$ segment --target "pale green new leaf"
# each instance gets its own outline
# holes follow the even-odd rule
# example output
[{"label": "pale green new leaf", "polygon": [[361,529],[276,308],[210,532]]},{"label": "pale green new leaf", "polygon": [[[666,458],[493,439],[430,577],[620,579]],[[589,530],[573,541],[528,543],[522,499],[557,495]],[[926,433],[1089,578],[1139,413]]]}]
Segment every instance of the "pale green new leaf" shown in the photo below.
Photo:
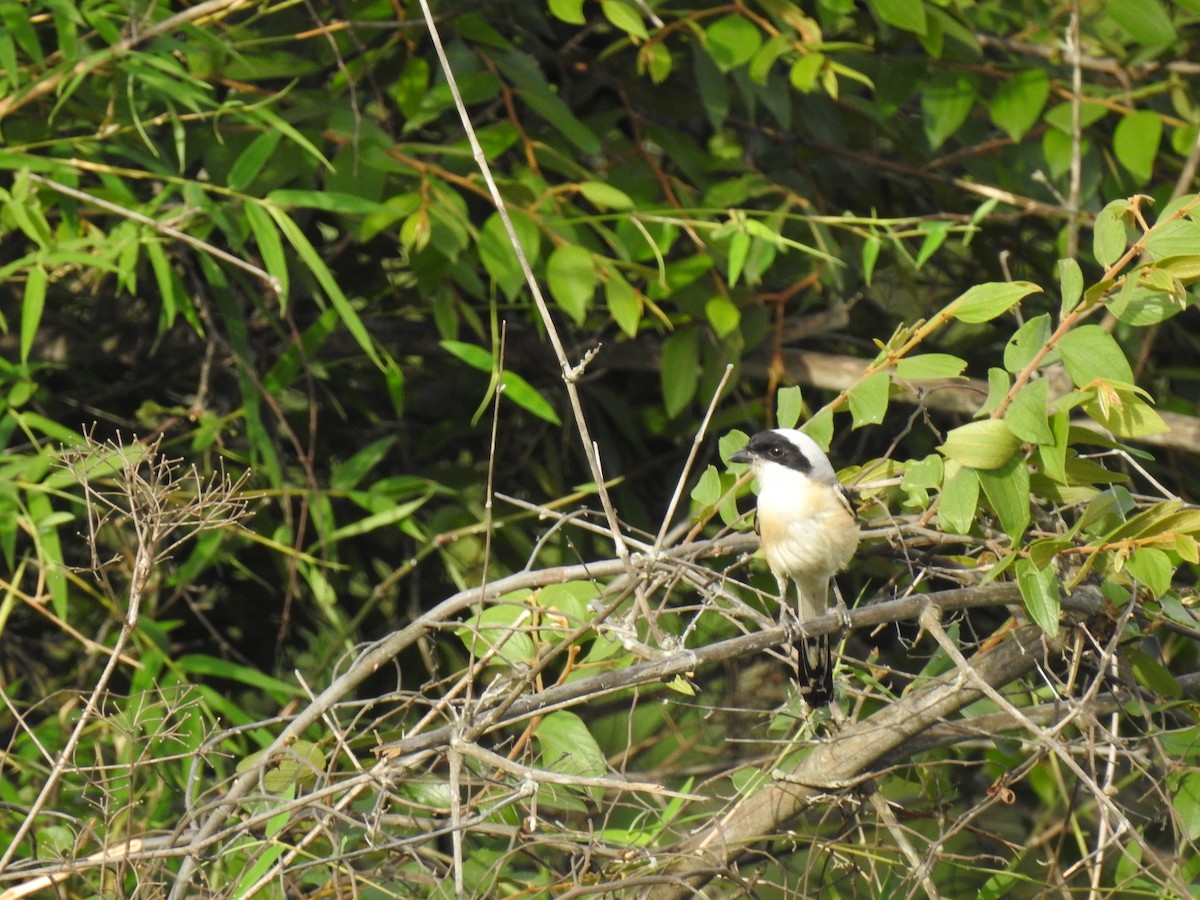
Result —
[{"label": "pale green new leaf", "polygon": [[625,210],[634,208],[634,201],[624,191],[602,182],[594,181],[585,181],[578,185],[579,192],[596,207],[603,209]]},{"label": "pale green new leaf", "polygon": [[1028,295],[1042,290],[1039,286],[1029,282],[1019,281],[1015,282],[990,282],[971,287],[947,307],[947,312],[960,321],[976,324],[990,321],[1011,309],[1015,304]]},{"label": "pale green new leaf", "polygon": [[781,388],[776,393],[776,421],[781,428],[794,428],[798,422],[803,409],[803,400],[801,387],[793,385]]},{"label": "pale green new leaf", "polygon": [[878,424],[882,422],[888,408],[890,388],[890,378],[888,372],[877,372],[856,383],[847,396],[852,418],[852,427],[856,428],[869,424]]},{"label": "pale green new leaf", "polygon": [[967,365],[966,361],[953,355],[940,353],[930,353],[902,358],[896,365],[896,377],[909,381],[949,379],[961,376]]},{"label": "pale green new leaf", "polygon": [[749,62],[762,46],[763,36],[759,28],[744,16],[732,14],[718,18],[705,29],[705,44],[714,62],[722,72],[728,72]]},{"label": "pale green new leaf", "polygon": [[642,18],[634,6],[624,0],[601,0],[601,10],[606,19],[617,28],[627,33],[630,37],[642,40],[647,40],[649,36]]},{"label": "pale green new leaf", "polygon": [[1019,448],[1020,441],[1002,420],[987,419],[966,424],[952,430],[947,434],[945,443],[939,448],[940,452],[949,459],[980,470],[995,469],[1005,464]]}]

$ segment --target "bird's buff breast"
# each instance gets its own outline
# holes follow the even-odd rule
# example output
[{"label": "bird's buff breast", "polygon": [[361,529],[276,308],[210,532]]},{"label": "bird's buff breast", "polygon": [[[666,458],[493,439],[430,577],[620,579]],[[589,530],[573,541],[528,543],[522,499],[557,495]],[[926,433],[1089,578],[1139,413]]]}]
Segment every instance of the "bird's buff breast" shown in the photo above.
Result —
[{"label": "bird's buff breast", "polygon": [[812,577],[831,577],[846,566],[856,549],[859,539],[859,529],[851,514],[835,495],[827,495],[828,499],[814,491],[790,492],[776,500],[759,496],[758,521],[764,552],[771,570],[795,576],[802,574]]}]

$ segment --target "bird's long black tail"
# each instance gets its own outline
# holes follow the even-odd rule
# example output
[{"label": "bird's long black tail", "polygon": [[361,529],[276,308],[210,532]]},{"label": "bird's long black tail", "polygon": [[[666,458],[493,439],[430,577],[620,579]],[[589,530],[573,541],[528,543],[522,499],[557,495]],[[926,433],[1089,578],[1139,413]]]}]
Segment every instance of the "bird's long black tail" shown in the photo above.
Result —
[{"label": "bird's long black tail", "polygon": [[800,694],[809,707],[815,708],[828,705],[834,694],[832,657],[830,636],[824,635],[816,637],[798,639],[795,644],[797,656],[797,672]]}]

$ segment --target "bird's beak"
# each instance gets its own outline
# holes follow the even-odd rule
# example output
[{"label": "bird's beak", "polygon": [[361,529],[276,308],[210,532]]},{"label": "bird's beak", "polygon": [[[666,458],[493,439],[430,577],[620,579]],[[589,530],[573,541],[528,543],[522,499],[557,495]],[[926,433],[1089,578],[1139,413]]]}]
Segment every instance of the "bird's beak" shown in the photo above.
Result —
[{"label": "bird's beak", "polygon": [[754,454],[745,449],[743,449],[736,452],[729,457],[728,462],[735,463],[749,464],[754,462],[755,458]]}]

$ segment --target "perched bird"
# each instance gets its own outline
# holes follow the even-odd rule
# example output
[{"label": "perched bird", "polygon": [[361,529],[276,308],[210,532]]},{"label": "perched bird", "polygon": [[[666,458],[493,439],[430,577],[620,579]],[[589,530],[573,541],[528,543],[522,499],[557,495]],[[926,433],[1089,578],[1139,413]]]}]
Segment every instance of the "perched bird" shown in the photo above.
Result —
[{"label": "perched bird", "polygon": [[[828,612],[829,580],[847,565],[859,543],[859,528],[848,497],[838,480],[827,456],[809,436],[796,429],[776,429],[756,433],[744,448],[729,457],[730,461],[749,464],[758,481],[756,527],[767,562],[779,585],[782,620],[788,615],[788,583],[795,582],[798,591],[797,622],[802,622]],[[805,639],[797,649],[799,653],[798,675],[802,695],[811,707],[826,705],[832,697],[833,685],[829,636]]]}]

